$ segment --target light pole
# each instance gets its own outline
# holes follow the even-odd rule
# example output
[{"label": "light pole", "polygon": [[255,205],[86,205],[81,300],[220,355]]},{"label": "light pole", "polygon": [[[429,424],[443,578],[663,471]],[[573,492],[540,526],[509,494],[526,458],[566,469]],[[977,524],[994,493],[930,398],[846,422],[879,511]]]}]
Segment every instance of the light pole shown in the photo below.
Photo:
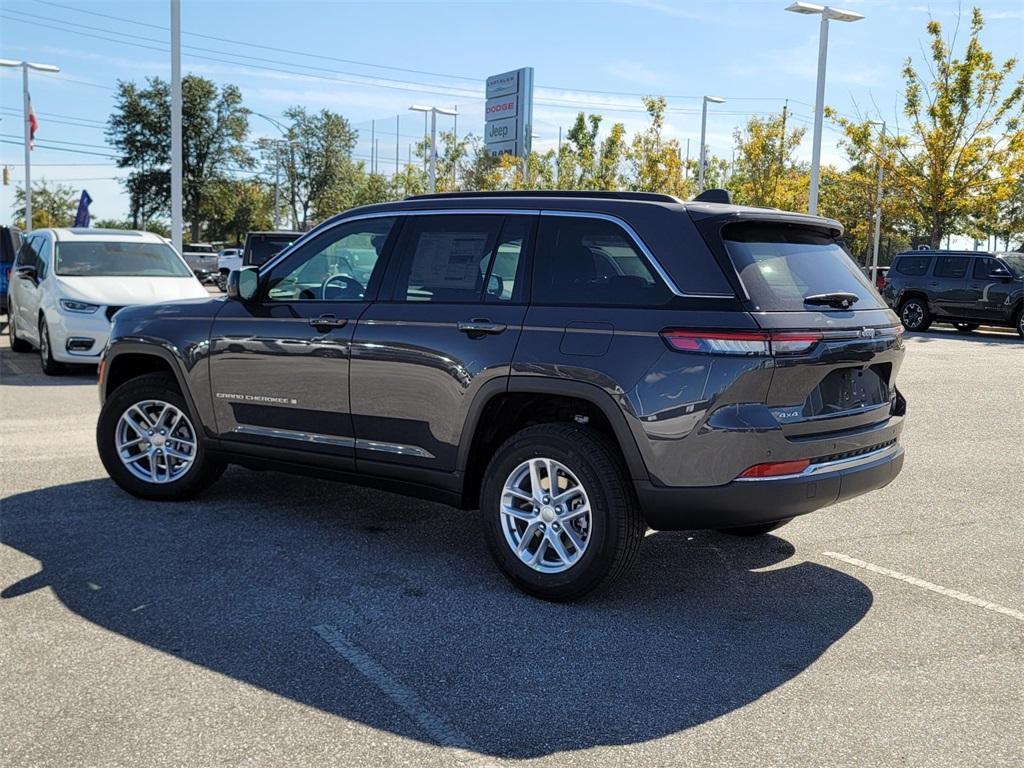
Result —
[{"label": "light pole", "polygon": [[792,12],[811,15],[820,14],[819,50],[812,150],[812,158],[809,201],[809,213],[815,216],[817,212],[819,185],[822,125],[823,121],[825,80],[828,39],[828,22],[832,20],[851,22],[863,19],[864,15],[853,11],[840,9],[806,2],[798,1],[791,4],[785,10]]},{"label": "light pole", "polygon": [[877,278],[879,255],[882,200],[883,188],[883,159],[886,125],[884,121],[869,121],[870,125],[881,126],[878,155],[876,159],[878,164],[877,177],[877,188],[872,259],[871,278],[873,283],[877,284]]},{"label": "light pole", "polygon": [[699,168],[698,193],[704,191],[705,174],[706,166],[706,147],[705,138],[706,134],[707,106],[709,102],[718,104],[726,102],[724,98],[713,96],[703,96],[701,128],[700,150],[699,157]]},{"label": "light pole", "polygon": [[182,103],[181,48],[181,15],[180,0],[170,0],[171,101],[171,235],[173,245],[180,255],[183,251],[183,148]]},{"label": "light pole", "polygon": [[11,67],[20,67],[22,71],[24,124],[25,190],[25,232],[30,231],[33,227],[31,168],[31,109],[28,74],[29,69],[46,72],[60,72],[59,66],[54,65],[4,59],[0,59],[0,66]]},{"label": "light pole", "polygon": [[[275,171],[274,198],[274,210],[273,225],[275,230],[279,228],[280,217],[279,212],[280,166],[280,153],[281,145],[285,144],[292,148],[296,143],[283,138],[270,140],[274,143]],[[249,110],[251,114],[260,117],[268,121],[281,132],[282,137],[287,136],[287,130],[279,121],[264,114]]]},{"label": "light pole", "polygon": [[422,106],[420,105],[414,105],[409,108],[412,111],[422,112],[430,114],[430,153],[428,173],[428,190],[432,195],[436,190],[436,118],[437,114],[453,116],[457,114],[455,110],[444,108]]}]

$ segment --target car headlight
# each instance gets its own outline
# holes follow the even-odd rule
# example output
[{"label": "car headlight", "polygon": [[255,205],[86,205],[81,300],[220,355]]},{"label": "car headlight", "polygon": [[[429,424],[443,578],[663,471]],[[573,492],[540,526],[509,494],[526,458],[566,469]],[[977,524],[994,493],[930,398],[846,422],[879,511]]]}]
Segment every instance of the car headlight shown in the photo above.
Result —
[{"label": "car headlight", "polygon": [[61,308],[69,312],[90,314],[94,313],[99,309],[99,305],[72,300],[66,299],[60,299],[60,304]]}]

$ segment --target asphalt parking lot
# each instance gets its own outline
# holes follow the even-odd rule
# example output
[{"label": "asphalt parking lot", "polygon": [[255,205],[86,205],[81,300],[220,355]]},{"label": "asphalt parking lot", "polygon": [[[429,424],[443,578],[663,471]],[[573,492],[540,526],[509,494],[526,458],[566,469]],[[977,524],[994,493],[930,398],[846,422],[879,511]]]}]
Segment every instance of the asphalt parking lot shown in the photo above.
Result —
[{"label": "asphalt parking lot", "polygon": [[98,404],[91,369],[60,378],[42,377],[37,358],[0,347],[0,671],[0,764],[7,766],[509,765],[592,766],[1010,766],[1024,763],[1024,445],[1024,346],[1014,334],[993,331],[964,337],[938,328],[911,338],[898,384],[910,403],[904,473],[888,488],[801,519],[761,540],[740,540],[709,532],[650,534],[636,569],[607,594],[576,605],[549,605],[516,593],[492,567],[473,516],[437,505],[338,484],[232,468],[200,501],[164,505],[133,500],[105,478],[93,439]]}]

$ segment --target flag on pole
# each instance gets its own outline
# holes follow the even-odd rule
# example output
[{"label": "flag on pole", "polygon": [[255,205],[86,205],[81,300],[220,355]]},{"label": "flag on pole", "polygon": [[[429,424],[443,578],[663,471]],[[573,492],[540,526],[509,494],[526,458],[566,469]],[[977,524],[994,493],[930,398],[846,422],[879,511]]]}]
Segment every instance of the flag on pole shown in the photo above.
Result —
[{"label": "flag on pole", "polygon": [[87,191],[83,189],[80,199],[74,223],[74,227],[82,227],[86,228],[90,226],[90,214],[88,208],[92,201],[92,199]]},{"label": "flag on pole", "polygon": [[29,108],[28,113],[28,118],[30,131],[29,144],[29,149],[34,150],[34,141],[38,126],[38,121],[32,103],[30,93],[28,96],[28,104]]}]

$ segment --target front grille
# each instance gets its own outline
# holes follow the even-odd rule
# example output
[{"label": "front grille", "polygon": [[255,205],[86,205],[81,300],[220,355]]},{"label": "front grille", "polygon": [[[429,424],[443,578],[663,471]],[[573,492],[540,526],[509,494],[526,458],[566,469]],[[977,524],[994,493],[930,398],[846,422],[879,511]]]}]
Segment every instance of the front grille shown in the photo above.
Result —
[{"label": "front grille", "polygon": [[842,460],[859,456],[878,451],[893,445],[897,442],[894,437],[888,441],[863,448],[845,452],[815,458],[811,460],[811,464],[819,464]]},{"label": "front grille", "polygon": [[108,320],[108,321],[112,321],[113,316],[120,310],[124,308],[123,306],[108,306],[106,309],[105,314]]}]

